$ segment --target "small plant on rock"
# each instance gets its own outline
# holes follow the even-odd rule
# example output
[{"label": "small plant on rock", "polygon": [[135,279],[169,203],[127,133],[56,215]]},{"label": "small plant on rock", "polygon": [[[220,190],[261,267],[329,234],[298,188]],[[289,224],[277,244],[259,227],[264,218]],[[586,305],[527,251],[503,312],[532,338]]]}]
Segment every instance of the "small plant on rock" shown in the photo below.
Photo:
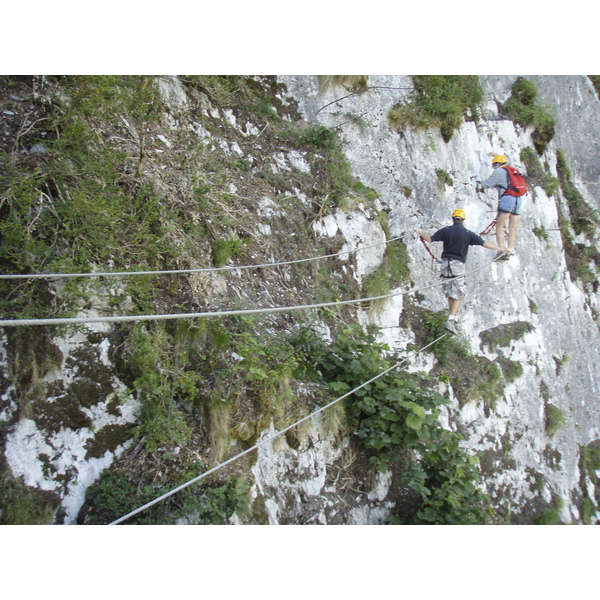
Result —
[{"label": "small plant on rock", "polygon": [[547,404],[545,408],[545,432],[548,437],[552,438],[558,430],[567,424],[567,420],[563,411],[551,404]]}]

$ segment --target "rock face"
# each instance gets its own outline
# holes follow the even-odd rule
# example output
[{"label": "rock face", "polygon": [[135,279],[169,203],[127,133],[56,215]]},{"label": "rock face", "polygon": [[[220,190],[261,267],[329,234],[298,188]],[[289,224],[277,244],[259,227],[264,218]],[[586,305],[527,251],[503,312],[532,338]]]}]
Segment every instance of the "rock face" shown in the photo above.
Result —
[{"label": "rock face", "polygon": [[[486,491],[509,511],[521,509],[538,494],[539,481],[546,481],[543,493],[547,500],[559,495],[566,501],[560,517],[566,522],[581,518],[575,502],[580,482],[579,449],[598,439],[599,331],[596,310],[598,298],[594,289],[573,281],[567,267],[559,226],[558,207],[567,212],[559,199],[548,197],[542,187],[535,187],[525,198],[519,224],[515,256],[507,262],[490,264],[494,252],[472,247],[468,262],[469,309],[460,325],[460,335],[469,342],[473,351],[493,360],[500,353],[523,366],[523,374],[505,389],[504,399],[487,415],[482,403],[455,404],[448,412],[448,428],[468,431],[468,446],[485,452]],[[459,206],[467,212],[466,226],[479,234],[495,217],[496,192],[475,193],[475,184],[491,174],[490,154],[506,154],[510,164],[528,172],[519,155],[524,148],[532,146],[531,132],[498,115],[497,105],[508,100],[515,77],[481,77],[486,94],[484,120],[479,124],[465,123],[446,145],[437,133],[393,132],[386,117],[390,107],[406,97],[409,78],[370,77],[368,84],[376,89],[333,102],[346,95],[338,89],[321,96],[310,78],[282,77],[306,118],[333,128],[348,119],[341,115],[360,114],[363,125],[348,122],[341,127],[355,176],[381,194],[380,202],[389,210],[392,235],[404,235],[411,254],[411,276],[417,289],[435,281],[436,275],[430,268],[431,261],[412,230],[434,218],[425,229],[430,233],[450,222],[451,211]],[[539,91],[539,97],[556,111],[556,132],[543,157],[555,176],[558,150],[567,155],[574,182],[589,206],[600,206],[597,148],[600,141],[600,104],[588,77],[532,77]],[[482,334],[501,325],[529,322],[532,329],[519,340],[508,340],[495,349],[482,343]],[[551,439],[546,433],[549,405],[561,410],[567,423]],[[421,306],[441,311],[446,301],[438,287],[422,292]],[[436,168],[449,173],[453,183],[441,190],[436,180]],[[404,346],[406,334],[392,328],[387,340]],[[386,320],[392,322],[402,317],[401,307],[388,305]],[[532,229],[544,226],[549,240],[538,240]]]},{"label": "rock face", "polygon": [[[569,216],[569,206],[560,191],[549,195],[541,185],[531,185],[523,203],[514,255],[508,262],[492,263],[495,252],[479,247],[471,248],[467,264],[469,296],[461,308],[459,339],[479,358],[513,366],[516,373],[492,408],[480,399],[461,401],[461,381],[444,378],[439,388],[453,401],[442,413],[442,426],[464,435],[468,449],[482,452],[483,490],[493,498],[497,521],[532,522],[543,506],[557,505],[562,522],[582,522],[582,496],[594,497],[593,481],[581,473],[581,447],[600,441],[600,336],[596,285],[576,278],[559,228]],[[399,293],[368,311],[358,310],[358,323],[380,325],[382,341],[398,351],[417,340],[409,323],[420,310],[443,311],[448,303],[437,284],[439,275],[413,229],[418,226],[431,233],[450,223],[451,212],[460,206],[467,213],[466,227],[479,234],[496,218],[496,191],[476,192],[476,183],[491,175],[490,155],[502,153],[527,176],[522,151],[533,146],[532,131],[503,116],[499,108],[509,98],[515,77],[480,77],[486,96],[480,122],[464,122],[446,144],[437,130],[395,132],[387,117],[392,106],[407,99],[413,86],[410,76],[369,76],[369,90],[354,95],[339,86],[320,91],[316,77],[280,76],[276,82],[288,90],[278,98],[284,108],[296,103],[304,121],[339,131],[354,177],[380,195],[370,206],[359,204],[312,220],[312,232],[322,242],[342,241],[338,267],[331,275],[360,285],[383,261],[386,234],[374,214],[385,210],[391,235],[401,237],[409,251],[411,284],[393,291]],[[130,431],[139,414],[139,403],[130,394],[121,374],[110,328],[99,325],[82,335],[54,340],[61,367],[47,370],[45,384],[55,391],[47,397],[46,413],[15,420],[18,408],[11,386],[3,387],[0,421],[10,424],[3,453],[12,473],[27,485],[59,493],[67,524],[75,522],[87,488],[134,443]],[[338,440],[317,417],[299,441],[282,438],[261,447],[255,463],[246,468],[256,523],[383,524],[403,493],[391,475],[370,472],[350,438]],[[555,110],[556,133],[540,159],[555,178],[560,154],[567,160],[572,182],[588,206],[600,209],[600,103],[589,79],[583,76],[532,77],[540,100]],[[160,92],[169,106],[165,130],[157,136],[156,155],[172,150],[182,129],[251,171],[254,160],[247,147],[261,143],[262,124],[243,121],[231,111],[222,114],[175,78],[159,78]],[[241,282],[240,271],[226,274],[193,274],[189,281],[191,298],[218,308],[228,295],[247,301],[265,297],[271,306],[282,302],[283,286],[265,278],[253,288]],[[267,249],[283,242],[275,237],[284,222],[311,205],[302,188],[284,189],[276,200],[264,194],[257,202],[250,233]],[[281,182],[293,175],[308,181],[320,175],[302,151],[277,148],[265,163]],[[441,373],[434,355],[423,354],[412,361],[411,370]],[[573,248],[596,247],[597,237],[573,236]],[[215,120],[234,131],[238,140],[221,138]],[[243,177],[227,190],[242,197]],[[201,123],[194,102],[200,105],[204,120],[213,119],[212,129]],[[281,197],[294,199],[293,208],[282,208]],[[273,422],[258,439],[276,432]],[[74,397],[88,399],[85,406],[71,402]],[[374,246],[355,255],[350,253],[362,246]],[[5,339],[1,359],[6,364]],[[461,373],[463,382],[473,374]]]}]

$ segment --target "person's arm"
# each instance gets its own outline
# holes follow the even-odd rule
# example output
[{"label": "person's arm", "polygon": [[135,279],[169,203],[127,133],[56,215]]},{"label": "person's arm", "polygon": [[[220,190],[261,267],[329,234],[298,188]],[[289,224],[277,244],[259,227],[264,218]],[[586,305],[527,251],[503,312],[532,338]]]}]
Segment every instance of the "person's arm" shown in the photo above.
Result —
[{"label": "person's arm", "polygon": [[415,228],[415,230],[420,236],[423,239],[429,243],[431,243],[432,242],[431,237],[427,234],[423,232],[418,228]]},{"label": "person's arm", "polygon": [[504,176],[505,170],[501,168],[497,168],[491,175],[490,177],[485,180],[480,182],[480,185],[485,189],[493,188],[498,185],[502,185],[502,187],[505,187],[506,181],[506,177]]},{"label": "person's arm", "polygon": [[483,245],[483,247],[494,250],[499,251],[503,251],[505,250],[512,254],[512,250],[511,248],[505,249],[498,246],[497,245],[487,241],[485,241]]}]

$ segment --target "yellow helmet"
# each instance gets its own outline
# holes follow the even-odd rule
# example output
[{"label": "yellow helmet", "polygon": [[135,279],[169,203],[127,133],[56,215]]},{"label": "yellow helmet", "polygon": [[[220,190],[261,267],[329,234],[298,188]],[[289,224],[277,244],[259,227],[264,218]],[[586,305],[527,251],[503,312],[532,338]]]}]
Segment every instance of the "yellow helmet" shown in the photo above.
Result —
[{"label": "yellow helmet", "polygon": [[505,164],[507,163],[507,159],[505,155],[498,155],[496,156],[495,156],[492,162],[492,164],[499,163]]},{"label": "yellow helmet", "polygon": [[456,209],[452,214],[452,218],[458,217],[465,221],[466,218],[466,214],[464,210],[462,209]]}]

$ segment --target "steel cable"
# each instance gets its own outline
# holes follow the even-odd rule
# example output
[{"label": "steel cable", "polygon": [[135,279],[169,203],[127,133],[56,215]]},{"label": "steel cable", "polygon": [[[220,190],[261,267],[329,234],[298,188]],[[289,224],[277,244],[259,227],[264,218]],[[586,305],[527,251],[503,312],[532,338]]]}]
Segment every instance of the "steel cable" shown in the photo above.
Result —
[{"label": "steel cable", "polygon": [[378,246],[385,245],[402,238],[399,236],[379,243],[350,250],[345,250],[332,254],[280,262],[248,265],[174,270],[140,271],[102,272],[80,273],[61,273],[47,274],[43,273],[31,274],[0,274],[0,279],[53,279],[87,277],[131,276],[175,274],[206,272],[233,271],[240,269],[247,269],[264,268],[288,265],[319,260],[321,259],[335,257],[344,254],[350,254]]},{"label": "steel cable", "polygon": [[[113,525],[119,524],[133,516],[141,512],[204,478],[245,455],[274,440],[294,427],[318,414],[388,373],[407,361],[411,354],[388,369],[380,373],[371,379],[345,394],[300,420],[285,428],[271,436],[267,437],[250,448],[238,454],[213,468],[155,499],[139,508],[108,524]],[[412,352],[420,353],[434,344],[449,334],[445,333],[437,339],[420,349]]]},{"label": "steel cable", "polygon": [[396,292],[380,296],[357,299],[304,305],[295,305],[283,307],[273,307],[254,309],[168,314],[91,317],[55,318],[41,319],[20,319],[0,320],[0,327],[27,326],[52,325],[68,325],[88,323],[105,323],[143,321],[156,321],[197,318],[211,318],[238,315],[285,312],[299,310],[312,309],[360,303],[391,298],[396,296],[414,293],[436,287],[478,271],[496,262],[499,258],[495,258],[491,262],[467,272],[463,275],[452,278],[448,278],[443,281],[411,290]]}]

